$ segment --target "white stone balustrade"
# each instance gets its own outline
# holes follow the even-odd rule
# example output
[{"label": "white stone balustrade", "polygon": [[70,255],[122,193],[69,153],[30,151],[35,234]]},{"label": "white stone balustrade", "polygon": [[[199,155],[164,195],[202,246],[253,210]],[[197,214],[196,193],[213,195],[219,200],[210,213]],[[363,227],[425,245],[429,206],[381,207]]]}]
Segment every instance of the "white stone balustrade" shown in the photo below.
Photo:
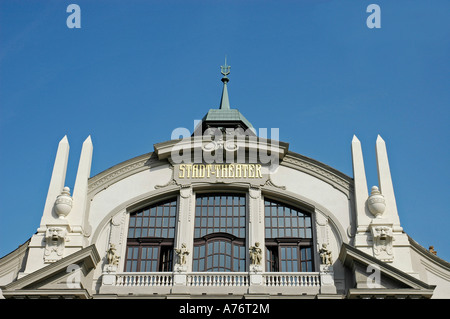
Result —
[{"label": "white stone balustrade", "polygon": [[294,272],[273,272],[271,273],[263,273],[263,285],[271,287],[277,286],[280,287],[320,287],[320,278],[319,273],[313,272],[306,272],[302,273]]},{"label": "white stone balustrade", "polygon": [[[192,272],[186,274],[187,280],[185,285],[193,287],[242,287],[250,285],[250,275],[246,272]],[[263,273],[263,285],[271,287],[320,287],[320,277],[318,272],[306,272],[302,273],[296,272],[273,272],[269,273]],[[173,272],[156,272],[152,273],[130,272],[126,273],[120,273],[116,274],[115,286],[136,286],[140,287],[147,286],[151,286],[155,287],[162,286],[173,286]]]},{"label": "white stone balustrade", "polygon": [[172,276],[173,272],[157,272],[153,273],[131,272],[126,273],[121,273],[116,275],[116,279],[115,286],[156,286],[154,287],[163,286],[172,286],[173,281]]},{"label": "white stone balustrade", "polygon": [[249,286],[249,277],[248,273],[244,272],[207,272],[205,273],[189,273],[187,276],[187,286],[212,286],[219,287],[242,286]]}]

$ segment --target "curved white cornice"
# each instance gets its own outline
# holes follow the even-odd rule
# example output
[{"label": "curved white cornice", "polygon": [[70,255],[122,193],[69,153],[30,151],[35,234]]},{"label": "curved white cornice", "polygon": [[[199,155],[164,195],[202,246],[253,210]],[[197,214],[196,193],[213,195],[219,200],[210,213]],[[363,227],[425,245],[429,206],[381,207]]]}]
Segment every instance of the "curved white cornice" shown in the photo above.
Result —
[{"label": "curved white cornice", "polygon": [[159,159],[167,159],[171,160],[174,150],[190,150],[194,156],[199,152],[204,151],[212,142],[216,145],[222,143],[229,143],[233,144],[232,152],[236,151],[239,149],[243,149],[248,153],[256,151],[254,154],[259,154],[258,151],[266,151],[272,154],[277,154],[278,159],[282,160],[285,155],[288,151],[289,144],[284,142],[251,136],[240,136],[235,139],[232,137],[228,137],[224,135],[225,139],[218,137],[214,140],[207,136],[193,137],[175,140],[171,140],[154,145],[154,151]]},{"label": "curved white cornice", "polygon": [[327,183],[331,185],[335,188],[341,191],[349,198],[351,193],[353,192],[353,179],[341,172],[331,167],[316,160],[307,157],[297,153],[289,151],[284,157],[282,162],[280,164],[283,166],[289,167],[303,172],[318,178]]},{"label": "curved white cornice", "polygon": [[[148,153],[133,158],[118,164],[104,171],[89,179],[88,186],[88,194],[91,198],[100,191],[105,189],[111,185],[127,177],[145,170],[164,165],[168,165],[170,161],[170,151],[175,144],[180,141],[173,140],[162,143],[155,144],[155,152]],[[331,185],[335,188],[341,191],[349,198],[353,188],[353,179],[346,175],[327,165],[315,160],[294,152],[288,151],[288,143],[278,142],[277,152],[280,159],[280,165],[301,171],[317,178]],[[266,149],[271,146],[270,140],[260,139],[253,143],[248,143],[245,147],[252,148],[262,148]],[[190,143],[189,138],[185,143]]]},{"label": "curved white cornice", "polygon": [[162,165],[167,164],[167,161],[161,161],[156,158],[153,153],[148,153],[133,158],[125,161],[114,166],[90,178],[88,182],[88,194],[91,198],[96,194],[102,190],[119,181],[127,177],[145,170]]}]

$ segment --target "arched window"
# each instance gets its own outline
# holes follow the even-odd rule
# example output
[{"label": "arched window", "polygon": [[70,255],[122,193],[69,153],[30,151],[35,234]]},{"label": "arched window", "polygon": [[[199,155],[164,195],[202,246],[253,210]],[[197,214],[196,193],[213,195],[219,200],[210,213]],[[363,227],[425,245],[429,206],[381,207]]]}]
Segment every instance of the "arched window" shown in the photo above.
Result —
[{"label": "arched window", "polygon": [[175,226],[177,210],[177,199],[165,201],[145,208],[130,214],[128,233],[125,267],[125,271],[130,272],[144,272],[167,271],[172,271],[173,261],[173,251],[175,231]]},{"label": "arched window", "polygon": [[307,212],[272,200],[265,200],[265,232],[266,254],[266,271],[279,272],[304,272],[313,271],[313,241],[311,215]]},{"label": "arched window", "polygon": [[213,195],[198,195],[196,202],[196,210],[194,236],[193,271],[246,271],[246,252],[245,248],[246,226],[246,201],[244,195],[234,194],[215,194]]}]

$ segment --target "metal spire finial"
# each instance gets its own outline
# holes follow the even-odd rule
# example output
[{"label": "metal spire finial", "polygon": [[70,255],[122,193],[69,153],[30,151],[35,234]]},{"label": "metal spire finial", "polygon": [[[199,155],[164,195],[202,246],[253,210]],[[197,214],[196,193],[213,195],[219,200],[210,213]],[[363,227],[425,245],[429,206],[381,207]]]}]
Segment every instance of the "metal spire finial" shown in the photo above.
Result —
[{"label": "metal spire finial", "polygon": [[226,55],[225,57],[225,65],[223,66],[221,66],[221,74],[224,75],[225,79],[230,73],[230,66],[227,65]]},{"label": "metal spire finial", "polygon": [[223,110],[228,110],[230,109],[229,98],[228,99],[227,83],[229,82],[229,78],[226,76],[231,73],[230,72],[230,66],[227,65],[226,56],[225,57],[225,65],[221,66],[221,73],[223,76],[221,80],[223,83],[223,90],[221,99],[220,106],[219,108]]}]

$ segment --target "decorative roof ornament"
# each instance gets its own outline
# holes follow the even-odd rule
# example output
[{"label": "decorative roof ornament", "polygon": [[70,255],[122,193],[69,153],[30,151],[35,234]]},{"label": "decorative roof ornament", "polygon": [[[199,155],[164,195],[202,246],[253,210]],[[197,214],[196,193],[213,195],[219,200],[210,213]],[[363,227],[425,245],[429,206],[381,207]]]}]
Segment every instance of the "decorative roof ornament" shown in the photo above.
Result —
[{"label": "decorative roof ornament", "polygon": [[64,187],[60,195],[57,196],[54,206],[56,214],[58,215],[59,219],[63,219],[67,217],[72,208],[73,203],[73,199],[70,195],[70,188],[66,186],[67,187]]},{"label": "decorative roof ornament", "polygon": [[220,67],[221,69],[221,73],[224,77],[223,76],[222,81],[223,83],[225,78],[227,82],[230,80],[226,76],[230,74],[230,70],[231,66],[227,65],[226,55],[225,58],[225,65]]},{"label": "decorative roof ornament", "polygon": [[429,246],[429,252],[433,254],[433,255],[437,255],[437,253],[434,249],[434,246]]},{"label": "decorative roof ornament", "polygon": [[227,83],[229,82],[229,78],[226,76],[230,74],[230,70],[231,66],[227,65],[226,56],[225,57],[225,65],[221,66],[221,73],[223,76],[221,80],[222,81],[224,85],[219,109],[224,110],[230,110],[229,97],[228,99]]},{"label": "decorative roof ornament", "polygon": [[384,213],[386,206],[386,202],[384,197],[380,191],[379,190],[377,186],[373,186],[371,190],[371,194],[368,199],[368,206],[369,210],[375,217],[379,217]]},{"label": "decorative roof ornament", "polygon": [[[247,135],[256,136],[256,131],[248,120],[240,113],[238,109],[232,109],[230,105],[227,86],[229,80],[228,76],[231,68],[227,63],[227,59],[225,55],[225,63],[219,67],[222,75],[223,88],[219,105],[219,107],[211,109],[208,112],[196,126],[192,135],[193,136],[198,135],[198,136],[206,134],[211,135],[213,127],[221,130],[221,131],[225,133],[227,129],[241,129],[246,132]],[[216,148],[220,148],[224,147],[228,150],[235,147],[234,145],[220,145],[221,142],[216,144],[211,143],[208,145],[209,151]]]}]

